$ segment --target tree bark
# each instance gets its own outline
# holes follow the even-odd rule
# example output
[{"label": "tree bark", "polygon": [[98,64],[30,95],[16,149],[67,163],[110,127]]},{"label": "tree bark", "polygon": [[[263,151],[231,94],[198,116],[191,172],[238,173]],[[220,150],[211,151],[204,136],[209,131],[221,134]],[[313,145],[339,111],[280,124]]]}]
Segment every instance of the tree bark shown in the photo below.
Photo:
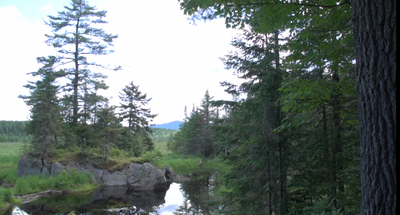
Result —
[{"label": "tree bark", "polygon": [[353,0],[351,3],[352,10],[353,28],[355,40],[355,48],[357,63],[357,75],[359,106],[361,157],[361,191],[362,195],[361,206],[361,214],[396,214],[396,93],[396,0]]}]

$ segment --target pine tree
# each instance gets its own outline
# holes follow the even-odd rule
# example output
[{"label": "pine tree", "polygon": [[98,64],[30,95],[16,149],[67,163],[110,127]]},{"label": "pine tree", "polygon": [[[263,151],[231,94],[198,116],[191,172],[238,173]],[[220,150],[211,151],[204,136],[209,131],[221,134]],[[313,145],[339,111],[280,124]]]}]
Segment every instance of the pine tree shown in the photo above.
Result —
[{"label": "pine tree", "polygon": [[[45,34],[47,38],[46,42],[55,48],[59,54],[57,63],[67,68],[65,76],[71,81],[64,90],[72,91],[72,123],[77,124],[79,117],[79,90],[83,95],[87,96],[88,91],[87,84],[90,83],[96,84],[106,77],[100,73],[94,73],[88,68],[93,67],[101,67],[105,68],[105,66],[98,64],[94,62],[90,62],[86,56],[91,55],[104,55],[112,53],[114,51],[107,49],[118,35],[106,34],[103,29],[96,27],[100,24],[108,23],[103,20],[106,15],[106,11],[97,11],[95,7],[90,6],[85,0],[72,0],[70,6],[63,6],[66,10],[58,13],[58,16],[49,16],[49,21],[45,23],[52,28],[53,34],[49,35]],[[97,85],[97,87],[102,86],[102,89],[106,89],[104,85]],[[72,68],[67,66],[72,63]]]},{"label": "pine tree", "polygon": [[128,131],[125,133],[133,133],[134,138],[133,141],[136,142],[133,147],[135,152],[133,153],[138,154],[137,152],[142,150],[138,147],[142,144],[145,150],[151,150],[155,147],[151,140],[150,135],[152,131],[150,127],[152,121],[158,114],[151,114],[151,109],[144,107],[152,100],[147,98],[147,94],[143,94],[139,90],[139,86],[135,85],[132,80],[120,93],[119,97],[121,101],[119,108],[120,112],[119,114],[122,120],[126,121],[128,124]]},{"label": "pine tree", "polygon": [[20,96],[20,98],[24,99],[26,103],[31,109],[31,119],[27,126],[27,133],[33,135],[32,145],[34,154],[43,156],[47,156],[50,149],[50,152],[58,142],[58,138],[60,131],[60,109],[57,96],[60,87],[56,84],[56,80],[64,74],[64,70],[54,71],[54,65],[57,61],[56,57],[52,56],[44,57],[37,58],[39,62],[45,65],[36,72],[29,73],[33,76],[41,79],[23,86],[31,90],[30,96]]},{"label": "pine tree", "polygon": [[103,148],[103,161],[107,163],[110,149],[111,146],[117,146],[121,140],[121,136],[123,128],[122,127],[120,118],[118,118],[115,112],[115,107],[113,106],[109,107],[106,105],[99,111],[98,116],[97,122],[95,126],[97,127],[98,134],[97,134],[99,142],[100,142]]}]

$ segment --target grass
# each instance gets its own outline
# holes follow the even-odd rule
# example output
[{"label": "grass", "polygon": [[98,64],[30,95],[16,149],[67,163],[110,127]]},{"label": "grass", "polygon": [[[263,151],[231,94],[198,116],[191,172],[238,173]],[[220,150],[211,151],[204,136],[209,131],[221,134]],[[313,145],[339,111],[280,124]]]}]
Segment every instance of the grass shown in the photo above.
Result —
[{"label": "grass", "polygon": [[1,142],[0,145],[0,204],[0,209],[7,207],[11,204],[21,202],[14,198],[14,191],[13,187],[17,180],[17,165],[18,161],[22,155],[25,144],[21,143],[7,142]]},{"label": "grass", "polygon": [[41,174],[37,175],[31,175],[19,178],[16,183],[14,187],[14,191],[16,195],[24,195],[33,193],[37,193],[43,191],[51,189],[52,190],[64,190],[79,191],[95,187],[92,180],[92,176],[88,173],[79,173],[77,170],[73,169],[69,172],[63,171],[58,176],[52,177],[47,177]]},{"label": "grass", "polygon": [[196,172],[216,172],[220,173],[224,175],[230,171],[230,167],[219,158],[209,159],[202,159],[203,166],[199,166],[198,164],[201,158],[199,157],[195,157],[180,155],[169,155],[171,156],[166,156],[160,159],[155,161],[155,165],[159,167],[163,167],[167,164],[176,174],[187,175]]}]

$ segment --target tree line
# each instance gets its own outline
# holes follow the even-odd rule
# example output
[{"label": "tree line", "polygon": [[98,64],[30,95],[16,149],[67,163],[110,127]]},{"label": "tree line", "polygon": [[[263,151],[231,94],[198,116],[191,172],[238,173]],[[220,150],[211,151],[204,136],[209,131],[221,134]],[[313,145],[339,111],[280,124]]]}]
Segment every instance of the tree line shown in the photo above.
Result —
[{"label": "tree line", "polygon": [[122,69],[118,66],[112,68],[99,63],[95,62],[93,56],[110,54],[114,51],[110,48],[117,35],[106,33],[100,26],[108,22],[104,20],[107,12],[91,6],[84,0],[72,0],[69,6],[64,6],[64,11],[58,12],[58,16],[49,16],[45,24],[51,27],[51,34],[46,34],[46,43],[54,48],[58,55],[38,57],[37,61],[43,66],[36,71],[29,73],[37,81],[30,81],[24,87],[30,90],[30,95],[24,95],[20,96],[30,108],[30,120],[26,125],[26,132],[33,137],[31,142],[32,150],[30,154],[43,157],[51,156],[53,151],[59,148],[65,148],[78,146],[81,150],[80,156],[86,157],[85,150],[89,147],[99,147],[103,149],[103,160],[107,161],[110,147],[116,147],[130,152],[135,156],[140,156],[143,152],[154,149],[154,144],[150,137],[151,132],[150,125],[157,114],[152,114],[150,109],[146,107],[151,100],[132,81],[125,86],[119,94],[120,102],[118,106],[110,105],[108,98],[102,96],[98,92],[108,88],[104,80],[108,77],[100,72],[101,69],[116,70]]},{"label": "tree line", "polygon": [[1,120],[0,123],[0,142],[27,142],[31,140],[31,138],[26,134],[25,130],[27,122],[25,121],[9,121]]},{"label": "tree line", "polygon": [[[179,0],[184,13],[192,16],[192,21],[224,18],[227,27],[242,29],[242,33],[230,43],[236,50],[221,58],[226,67],[244,81],[238,86],[227,82],[220,83],[233,98],[229,101],[214,100],[206,93],[200,107],[194,107],[168,146],[177,152],[198,155],[206,157],[221,155],[233,167],[226,179],[227,192],[226,196],[231,204],[225,207],[225,212],[235,214],[395,214],[396,209],[395,198],[395,132],[396,124],[393,112],[395,105],[395,50],[392,46],[395,42],[395,1],[342,1],[243,1],[239,0],[225,1],[207,1]],[[382,21],[372,16],[373,11],[386,19]],[[381,54],[383,58],[370,58]]]}]

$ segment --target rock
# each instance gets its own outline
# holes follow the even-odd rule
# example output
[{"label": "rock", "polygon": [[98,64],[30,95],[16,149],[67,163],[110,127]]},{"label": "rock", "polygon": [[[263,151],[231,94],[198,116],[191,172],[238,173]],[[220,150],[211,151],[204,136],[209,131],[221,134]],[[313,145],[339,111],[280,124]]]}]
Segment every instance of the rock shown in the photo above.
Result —
[{"label": "rock", "polygon": [[[29,175],[32,175],[41,174],[44,168],[47,168],[42,164],[42,160],[39,158],[33,159],[29,159],[27,156],[27,154],[24,154],[18,162],[17,173],[18,177]],[[47,173],[50,171],[46,170],[48,171],[45,170],[45,174],[47,171]]]},{"label": "rock", "polygon": [[73,168],[80,172],[85,172],[89,173],[94,177],[92,178],[96,183],[101,184],[103,183],[102,178],[103,174],[103,170],[102,169],[98,169],[89,164],[80,164],[72,160],[71,160],[67,162],[66,169],[69,171]]},{"label": "rock", "polygon": [[110,173],[106,170],[105,169],[102,179],[103,183],[102,183],[104,187],[112,187],[123,186],[127,186],[127,174],[124,172],[117,171],[112,173]]},{"label": "rock", "polygon": [[129,174],[127,182],[130,189],[137,190],[141,190],[162,189],[166,189],[167,187],[167,182],[163,171],[158,170],[154,168],[151,164],[147,163],[141,164],[135,163],[133,163],[129,165]]},{"label": "rock", "polygon": [[60,174],[64,169],[65,171],[65,167],[61,164],[62,163],[56,162],[52,164],[51,163],[50,170],[50,175],[52,176],[56,176]]}]

